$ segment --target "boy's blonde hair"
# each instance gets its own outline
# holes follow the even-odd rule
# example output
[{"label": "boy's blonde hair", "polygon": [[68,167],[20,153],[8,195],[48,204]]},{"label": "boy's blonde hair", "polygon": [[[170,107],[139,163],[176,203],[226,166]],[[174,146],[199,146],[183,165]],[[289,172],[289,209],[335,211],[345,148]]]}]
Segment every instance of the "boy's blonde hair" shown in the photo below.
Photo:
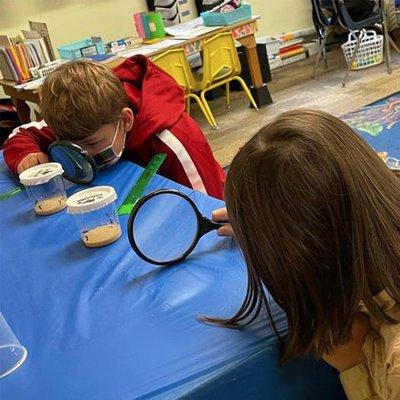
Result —
[{"label": "boy's blonde hair", "polygon": [[128,105],[128,98],[122,84],[113,71],[104,65],[89,61],[79,60],[66,63],[59,67],[46,78],[41,90],[41,112],[48,125],[53,129],[58,138],[66,140],[80,140],[92,134],[106,124],[115,123],[119,119],[122,109]]}]

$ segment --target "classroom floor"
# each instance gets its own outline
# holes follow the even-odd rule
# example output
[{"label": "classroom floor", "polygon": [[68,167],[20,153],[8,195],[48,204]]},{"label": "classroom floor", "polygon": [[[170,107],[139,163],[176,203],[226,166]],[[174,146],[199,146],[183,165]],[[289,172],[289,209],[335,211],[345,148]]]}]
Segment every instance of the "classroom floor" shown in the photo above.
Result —
[{"label": "classroom floor", "polygon": [[400,56],[393,53],[393,72],[389,76],[386,71],[386,64],[360,71],[350,73],[346,88],[342,88],[341,83],[346,67],[340,47],[328,54],[329,70],[324,70],[321,63],[317,76],[314,80],[310,79],[313,65],[315,61],[314,57],[273,72],[272,81],[269,86],[274,103],[258,111],[248,108],[248,103],[243,93],[233,91],[231,108],[226,111],[224,98],[215,99],[210,104],[220,128],[217,132],[208,126],[197,106],[193,105],[191,114],[201,126],[207,137],[218,161],[224,166],[228,165],[240,147],[250,138],[265,124],[280,113],[290,109],[304,107],[324,110],[336,116],[341,116],[394,93],[400,91]]}]

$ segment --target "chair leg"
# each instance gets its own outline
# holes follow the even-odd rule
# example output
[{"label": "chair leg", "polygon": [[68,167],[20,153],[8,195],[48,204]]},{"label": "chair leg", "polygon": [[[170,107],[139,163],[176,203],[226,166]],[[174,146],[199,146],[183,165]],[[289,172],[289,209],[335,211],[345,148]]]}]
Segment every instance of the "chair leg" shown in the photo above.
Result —
[{"label": "chair leg", "polygon": [[331,30],[328,28],[326,28],[323,38],[321,42],[319,50],[317,54],[317,59],[314,66],[311,79],[314,79],[316,74],[317,69],[319,65],[321,58],[322,54],[324,56],[325,62],[326,67],[327,67],[326,50],[326,43],[328,36],[329,38],[330,32]]},{"label": "chair leg", "polygon": [[395,42],[391,37],[389,33],[388,37],[390,45],[393,47],[396,52],[400,54],[400,49]]},{"label": "chair leg", "polygon": [[383,26],[384,42],[385,50],[384,48],[386,62],[387,66],[387,70],[388,74],[392,74],[391,58],[390,47],[389,34],[387,24],[387,16],[386,12],[385,1],[381,1],[382,12]]},{"label": "chair leg", "polygon": [[186,95],[185,100],[185,109],[186,113],[190,115],[190,111],[191,97],[190,95]]},{"label": "chair leg", "polygon": [[219,128],[214,117],[212,112],[205,97],[205,95],[206,91],[202,90],[204,91],[201,91],[200,97],[204,107],[206,109],[209,116],[212,122],[212,125],[214,129],[219,129]]},{"label": "chair leg", "polygon": [[326,44],[323,48],[322,56],[324,61],[324,68],[325,70],[328,69],[328,59],[327,57]]},{"label": "chair leg", "polygon": [[209,124],[212,128],[215,128],[215,125],[212,120],[203,103],[199,97],[195,94],[191,93],[193,94],[190,94],[190,97],[195,99],[204,116]]},{"label": "chair leg", "polygon": [[232,80],[236,80],[240,83],[246,94],[249,100],[255,109],[256,110],[258,111],[259,110],[258,106],[255,101],[247,85],[241,77],[237,76],[232,79]]},{"label": "chair leg", "polygon": [[347,79],[351,70],[353,64],[356,58],[357,53],[361,43],[362,33],[361,35],[361,31],[358,37],[356,45],[352,56],[351,61],[348,65],[348,67],[345,75],[342,82],[342,86],[345,87]]},{"label": "chair leg", "polygon": [[319,50],[317,54],[317,58],[315,63],[313,69],[311,77],[311,79],[314,79],[316,74],[317,69],[319,65],[322,53],[323,53],[323,49],[324,45],[322,43],[323,43],[322,41],[319,49]]},{"label": "chair leg", "polygon": [[225,88],[226,104],[226,108],[228,108],[229,109],[231,105],[230,90],[230,82],[228,82],[225,84]]}]

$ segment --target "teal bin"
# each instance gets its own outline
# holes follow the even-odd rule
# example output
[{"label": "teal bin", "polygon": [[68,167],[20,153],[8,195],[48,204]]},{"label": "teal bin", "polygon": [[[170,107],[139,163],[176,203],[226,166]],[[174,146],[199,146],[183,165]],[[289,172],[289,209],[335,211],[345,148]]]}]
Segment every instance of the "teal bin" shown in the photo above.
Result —
[{"label": "teal bin", "polygon": [[204,12],[200,14],[202,18],[205,26],[224,26],[231,25],[237,22],[248,19],[252,18],[252,11],[250,5],[245,4],[230,12],[225,13],[215,12]]},{"label": "teal bin", "polygon": [[97,54],[105,54],[105,49],[103,41],[99,42],[93,43],[92,39],[88,38],[79,41],[73,42],[69,44],[58,47],[57,49],[61,58],[64,59],[70,59],[70,60],[82,57],[82,49],[87,48],[91,46],[96,46]]}]

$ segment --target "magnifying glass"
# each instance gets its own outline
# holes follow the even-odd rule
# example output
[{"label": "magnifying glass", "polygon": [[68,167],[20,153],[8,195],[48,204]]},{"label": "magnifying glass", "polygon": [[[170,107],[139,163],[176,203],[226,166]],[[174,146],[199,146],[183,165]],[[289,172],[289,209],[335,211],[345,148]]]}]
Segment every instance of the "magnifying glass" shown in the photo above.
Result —
[{"label": "magnifying glass", "polygon": [[169,266],[183,261],[194,249],[203,235],[224,225],[228,222],[217,223],[202,215],[192,200],[186,195],[176,190],[163,190],[152,192],[140,199],[130,214],[128,222],[128,238],[133,249],[139,257],[148,262],[157,265]]},{"label": "magnifying glass", "polygon": [[98,171],[97,165],[93,157],[86,151],[78,145],[67,141],[56,141],[49,146],[48,151],[51,161],[60,163],[64,170],[64,178],[74,183],[83,184],[89,184],[94,180]]},{"label": "magnifying glass", "polygon": [[[83,184],[89,184],[94,180],[99,169],[95,160],[90,154],[78,145],[76,144],[64,141],[56,141],[49,146],[48,151],[50,160],[61,164],[64,171],[63,175],[65,179],[74,183]],[[0,201],[5,200],[23,191],[23,186],[19,186],[4,193],[0,193]]]}]

